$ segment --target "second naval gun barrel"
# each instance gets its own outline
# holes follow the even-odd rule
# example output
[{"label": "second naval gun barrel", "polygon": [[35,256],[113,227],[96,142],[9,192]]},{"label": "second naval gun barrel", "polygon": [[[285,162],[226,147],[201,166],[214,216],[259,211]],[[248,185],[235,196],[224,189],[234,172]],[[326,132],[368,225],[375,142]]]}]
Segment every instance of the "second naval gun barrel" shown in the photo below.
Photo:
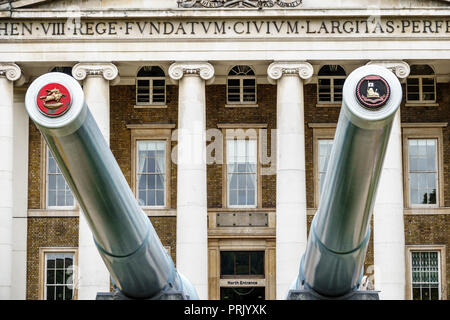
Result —
[{"label": "second naval gun barrel", "polygon": [[311,290],[323,297],[346,297],[358,289],[363,273],[364,262],[370,236],[370,221],[381,171],[394,117],[401,103],[402,93],[400,82],[392,72],[385,68],[372,65],[358,68],[349,75],[343,87],[343,100],[328,166],[320,197],[318,209],[311,226],[306,251],[301,261],[299,276],[291,287],[292,290]]},{"label": "second naval gun barrel", "polygon": [[178,273],[171,258],[161,243],[150,221],[140,207],[98,126],[85,102],[83,90],[75,79],[62,73],[49,73],[39,77],[30,85],[25,98],[27,112],[43,135],[61,171],[77,200],[93,233],[95,243],[102,258],[108,269],[115,284],[124,297],[137,299],[198,299],[197,293],[189,281]]}]

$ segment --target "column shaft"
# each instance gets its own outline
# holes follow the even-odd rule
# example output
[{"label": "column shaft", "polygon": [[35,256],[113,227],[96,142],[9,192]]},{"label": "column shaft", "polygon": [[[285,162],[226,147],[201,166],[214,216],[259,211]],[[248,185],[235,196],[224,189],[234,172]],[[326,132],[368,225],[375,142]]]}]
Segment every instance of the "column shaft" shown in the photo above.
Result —
[{"label": "column shaft", "polygon": [[405,300],[405,246],[404,231],[403,208],[403,189],[402,166],[402,139],[401,132],[400,109],[394,119],[391,135],[387,149],[379,184],[378,192],[374,210],[374,265],[375,289],[380,291],[380,299],[395,300]]},{"label": "column shaft", "polygon": [[301,257],[306,248],[307,237],[305,167],[304,107],[303,96],[303,80],[296,75],[285,75],[278,80],[277,97],[277,156],[276,211],[277,216],[276,229],[276,263],[277,299],[284,299],[290,285],[298,274]]},{"label": "column shaft", "polygon": [[207,248],[207,216],[206,179],[206,148],[205,81],[197,75],[185,75],[179,82],[178,148],[177,187],[177,269],[190,280],[198,292],[200,299],[208,299],[208,271]]}]

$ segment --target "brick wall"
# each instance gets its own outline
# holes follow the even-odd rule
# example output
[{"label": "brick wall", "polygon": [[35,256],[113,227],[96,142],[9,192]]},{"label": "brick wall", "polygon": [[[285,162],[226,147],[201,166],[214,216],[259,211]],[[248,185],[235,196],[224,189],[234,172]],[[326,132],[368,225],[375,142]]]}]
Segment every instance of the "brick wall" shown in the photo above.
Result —
[{"label": "brick wall", "polygon": [[[433,122],[448,122],[450,125],[450,83],[439,83],[437,86],[437,101],[440,106],[426,107],[405,107],[406,96],[405,93],[406,90],[403,84],[403,103],[401,107],[401,113],[402,123]],[[443,130],[443,153],[444,185],[444,207],[450,207],[450,127],[448,124]]]},{"label": "brick wall", "polygon": [[305,111],[304,115],[305,123],[305,159],[306,181],[307,207],[310,208],[314,208],[314,180],[313,147],[313,129],[307,125],[311,123],[337,123],[340,111],[340,107],[316,107],[317,101],[317,84],[311,84],[304,87]]},{"label": "brick wall", "polygon": [[447,299],[450,299],[450,254],[450,239],[449,235],[450,231],[450,218],[448,214],[446,215],[409,215],[404,217],[405,227],[405,245],[446,245],[446,268],[447,290]]},{"label": "brick wall", "polygon": [[[450,299],[450,239],[449,235],[450,231],[450,215],[435,215],[428,214],[424,215],[409,215],[404,217],[405,229],[405,245],[446,245],[446,263],[447,267],[446,271],[447,287],[447,299]],[[402,123],[435,122],[450,122],[450,85],[449,83],[439,83],[437,86],[437,97],[438,107],[405,107],[405,87],[403,84],[404,95],[401,113]],[[444,205],[446,207],[450,207],[450,127],[446,126],[443,130],[443,145]]]},{"label": "brick wall", "polygon": [[[167,108],[151,109],[142,109],[134,108],[135,102],[135,86],[116,86],[110,88],[110,98],[111,102],[110,107],[111,112],[110,123],[111,128],[110,147],[129,185],[131,185],[131,130],[126,127],[129,124],[158,123],[177,123],[178,112],[177,108],[178,102],[178,87],[169,85],[167,88]],[[150,219],[161,241],[164,246],[170,246],[171,257],[176,261],[176,217],[151,217]],[[177,175],[176,165],[171,162],[171,207],[176,209],[176,197]],[[172,142],[172,147],[176,146],[176,142]]]},{"label": "brick wall", "polygon": [[170,248],[170,254],[175,264],[176,264],[176,217],[151,217],[150,220],[163,245]]},{"label": "brick wall", "polygon": [[27,251],[27,299],[35,300],[39,298],[39,292],[40,288],[39,279],[39,248],[68,247],[78,247],[78,218],[28,218]]},{"label": "brick wall", "polygon": [[[257,92],[257,98],[258,108],[233,108],[225,107],[226,103],[226,85],[214,85],[206,87],[206,127],[218,129],[217,124],[230,123],[238,123],[267,124],[268,138],[267,136],[269,155],[271,146],[270,141],[271,137],[270,134],[272,129],[276,129],[276,86],[268,85],[258,85]],[[222,202],[222,165],[214,164],[208,166],[208,190],[208,208],[219,208],[225,206]],[[262,185],[262,208],[275,208],[276,196],[275,192],[276,184],[276,175],[264,175],[260,177]],[[262,168],[269,167],[268,165]]]},{"label": "brick wall", "polygon": [[29,146],[28,187],[28,209],[41,209],[41,178],[41,135],[39,131],[33,121],[29,121]]}]

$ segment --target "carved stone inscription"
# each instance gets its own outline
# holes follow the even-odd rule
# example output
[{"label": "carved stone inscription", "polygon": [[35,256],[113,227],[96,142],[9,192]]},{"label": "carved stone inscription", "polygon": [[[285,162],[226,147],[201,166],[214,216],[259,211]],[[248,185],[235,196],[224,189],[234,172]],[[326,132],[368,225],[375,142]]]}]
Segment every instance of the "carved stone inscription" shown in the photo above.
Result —
[{"label": "carved stone inscription", "polygon": [[363,37],[367,38],[394,37],[448,37],[450,33],[450,19],[436,17],[432,19],[395,18],[395,19],[384,18],[374,21],[369,21],[363,18],[349,18],[325,20],[321,19],[239,19],[209,20],[205,19],[191,20],[134,19],[130,20],[81,20],[75,23],[66,20],[54,21],[30,21],[4,20],[0,21],[0,40],[52,39],[154,39],[171,37],[176,38],[223,38],[277,38],[281,37],[290,38]]}]

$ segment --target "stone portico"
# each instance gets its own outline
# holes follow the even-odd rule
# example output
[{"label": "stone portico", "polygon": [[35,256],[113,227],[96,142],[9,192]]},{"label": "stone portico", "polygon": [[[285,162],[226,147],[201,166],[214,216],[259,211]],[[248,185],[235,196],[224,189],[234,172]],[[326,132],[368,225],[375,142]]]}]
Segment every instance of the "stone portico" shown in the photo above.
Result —
[{"label": "stone portico", "polygon": [[[47,72],[69,70],[71,75],[82,84],[87,103],[137,197],[137,141],[150,140],[166,141],[165,206],[144,208],[176,263],[177,269],[193,282],[202,299],[220,299],[222,288],[251,286],[264,287],[265,299],[283,299],[298,272],[300,260],[306,245],[308,227],[316,209],[319,194],[318,139],[333,138],[340,102],[321,103],[319,96],[322,66],[341,66],[347,75],[359,66],[377,64],[392,70],[402,82],[405,96],[412,66],[428,65],[433,69],[437,96],[434,102],[420,103],[404,102],[396,118],[390,140],[373,217],[373,236],[365,274],[372,278],[383,299],[411,299],[410,252],[422,248],[440,252],[440,298],[447,299],[449,241],[447,227],[450,213],[450,155],[449,142],[450,9],[447,1],[418,2],[413,8],[410,1],[380,1],[378,7],[365,6],[359,1],[349,1],[348,7],[336,6],[333,1],[274,2],[273,7],[253,8],[250,1],[242,7],[207,8],[198,1],[193,7],[185,6],[190,1],[130,1],[93,1],[79,3],[75,1],[16,1],[0,3],[0,148],[3,154],[0,165],[0,299],[45,298],[44,257],[47,249],[76,251],[78,285],[74,296],[79,299],[94,299],[97,292],[110,290],[109,275],[95,248],[90,231],[78,207],[54,208],[48,205],[45,144],[33,124],[29,122],[24,107],[24,97],[27,87],[33,79]],[[240,129],[256,134],[258,155],[255,206],[229,205],[226,135]],[[414,206],[409,203],[407,138],[437,138],[439,145],[438,200],[435,206]],[[221,252],[239,252],[264,251],[264,275],[260,277],[229,277],[221,275]],[[163,72],[165,102],[141,105],[137,98],[138,74],[142,67],[158,66]],[[256,90],[254,104],[230,101],[228,88],[233,66],[248,66],[253,70]],[[47,238],[39,234],[47,223],[51,225],[60,224],[61,244],[56,244],[51,229]],[[218,156],[218,149],[211,153],[216,134],[222,134],[222,162],[209,162],[209,155]],[[65,237],[72,239],[74,218],[78,234],[78,243],[64,242]],[[424,229],[433,231],[429,238],[416,234]]]}]

